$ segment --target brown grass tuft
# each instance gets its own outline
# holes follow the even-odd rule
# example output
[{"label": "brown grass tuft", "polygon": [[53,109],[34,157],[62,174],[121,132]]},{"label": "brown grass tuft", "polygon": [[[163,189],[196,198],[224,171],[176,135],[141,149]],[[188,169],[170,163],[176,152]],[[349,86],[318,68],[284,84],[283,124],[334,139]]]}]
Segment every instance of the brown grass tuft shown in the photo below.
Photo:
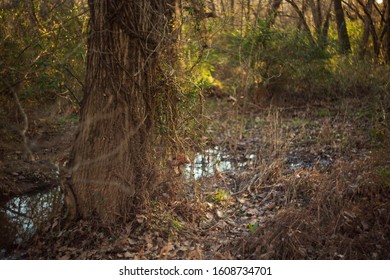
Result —
[{"label": "brown grass tuft", "polygon": [[[253,259],[388,259],[390,255],[390,226],[389,222],[390,206],[390,186],[379,186],[377,180],[370,175],[374,163],[370,161],[362,161],[360,162],[340,162],[338,167],[329,174],[324,174],[316,191],[312,193],[310,200],[305,207],[298,207],[292,204],[279,211],[274,218],[260,227],[256,231],[249,239],[244,241],[241,250],[242,254]],[[360,173],[361,177],[356,179],[355,175]]]}]

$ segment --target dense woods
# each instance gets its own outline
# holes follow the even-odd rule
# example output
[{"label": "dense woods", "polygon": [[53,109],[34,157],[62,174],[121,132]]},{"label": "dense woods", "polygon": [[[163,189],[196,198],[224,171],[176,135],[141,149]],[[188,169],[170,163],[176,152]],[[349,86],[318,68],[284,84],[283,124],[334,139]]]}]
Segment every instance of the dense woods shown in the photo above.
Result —
[{"label": "dense woods", "polygon": [[147,0],[134,1],[56,0],[2,0],[0,4],[0,130],[0,206],[1,258],[44,259],[389,259],[390,249],[390,124],[388,115],[390,111],[390,0]]}]

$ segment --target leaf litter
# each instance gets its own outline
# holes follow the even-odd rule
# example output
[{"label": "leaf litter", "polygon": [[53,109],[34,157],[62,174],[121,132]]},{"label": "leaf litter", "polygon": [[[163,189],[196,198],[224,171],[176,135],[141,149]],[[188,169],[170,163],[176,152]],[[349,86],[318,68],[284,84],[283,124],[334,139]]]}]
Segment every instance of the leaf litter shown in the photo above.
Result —
[{"label": "leaf litter", "polygon": [[[132,223],[120,228],[100,228],[91,222],[81,221],[66,230],[60,227],[59,217],[35,236],[26,247],[22,246],[13,254],[12,258],[57,259],[385,259],[390,257],[390,226],[388,218],[390,213],[389,185],[384,185],[378,189],[377,180],[371,171],[378,163],[367,133],[369,123],[363,123],[351,117],[334,114],[325,120],[318,118],[308,109],[291,113],[287,111],[259,113],[254,124],[249,125],[240,137],[233,137],[235,132],[222,129],[215,143],[224,149],[228,159],[237,161],[239,168],[220,171],[214,169],[214,175],[190,181],[178,178],[165,187],[177,189],[168,200],[162,200],[146,211],[135,215]],[[383,149],[389,151],[384,142]],[[389,158],[383,160],[388,163]]]}]

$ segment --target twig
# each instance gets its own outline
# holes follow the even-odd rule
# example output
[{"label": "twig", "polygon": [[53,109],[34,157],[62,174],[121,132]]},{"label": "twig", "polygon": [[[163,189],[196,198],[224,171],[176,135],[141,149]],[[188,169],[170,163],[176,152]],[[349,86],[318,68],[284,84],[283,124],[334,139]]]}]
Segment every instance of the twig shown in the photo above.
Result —
[{"label": "twig", "polygon": [[33,218],[25,214],[18,211],[14,210],[9,207],[5,206],[1,206],[1,208],[14,214],[25,218],[31,219]]},{"label": "twig", "polygon": [[28,141],[26,135],[26,131],[27,133],[29,123],[28,122],[28,117],[23,108],[20,101],[19,97],[17,93],[11,85],[5,79],[1,78],[1,80],[9,89],[13,95],[14,98],[21,115],[22,115],[24,124],[22,130],[19,130],[19,134],[20,134],[23,140],[24,149],[25,149],[27,155],[27,159],[33,162],[34,158],[30,148],[28,146]]}]

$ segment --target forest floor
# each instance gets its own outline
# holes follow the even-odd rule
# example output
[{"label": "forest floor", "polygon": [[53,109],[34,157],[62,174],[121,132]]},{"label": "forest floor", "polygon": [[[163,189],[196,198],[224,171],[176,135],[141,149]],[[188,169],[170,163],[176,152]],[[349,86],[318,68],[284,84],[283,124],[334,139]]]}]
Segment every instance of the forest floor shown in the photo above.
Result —
[{"label": "forest floor", "polygon": [[[136,215],[130,224],[113,228],[99,228],[90,222],[82,221],[66,229],[60,227],[60,215],[55,216],[28,242],[12,247],[13,251],[2,251],[2,258],[53,259],[390,259],[390,131],[387,108],[378,103],[359,100],[351,98],[327,103],[309,104],[293,107],[279,106],[245,107],[222,100],[206,100],[206,119],[210,120],[204,136],[209,145],[204,150],[188,154],[196,166],[197,157],[207,168],[207,176],[193,177],[189,168],[187,174],[161,186],[161,197],[153,201]],[[68,153],[77,122],[74,118],[68,117],[53,121],[41,120],[43,124],[39,126],[39,118],[32,122],[36,129],[30,139],[35,139],[39,148],[34,151],[41,163],[48,162],[53,166]],[[2,182],[16,182],[25,181],[29,178],[26,165],[20,158],[20,151],[11,153],[1,159],[3,167]],[[51,170],[40,174],[51,174]]]}]

